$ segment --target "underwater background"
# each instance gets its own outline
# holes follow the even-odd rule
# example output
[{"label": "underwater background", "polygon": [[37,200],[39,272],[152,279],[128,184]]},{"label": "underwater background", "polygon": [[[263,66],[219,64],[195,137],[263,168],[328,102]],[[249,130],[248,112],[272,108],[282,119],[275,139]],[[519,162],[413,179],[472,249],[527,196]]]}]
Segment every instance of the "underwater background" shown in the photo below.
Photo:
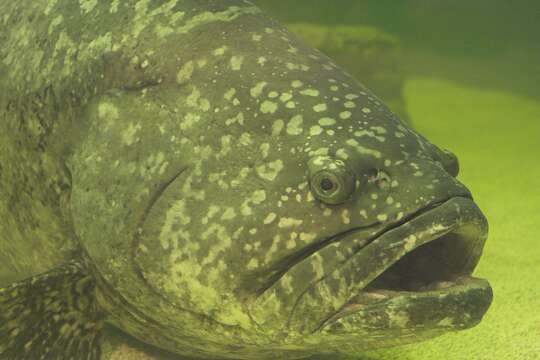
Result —
[{"label": "underwater background", "polygon": [[[453,151],[459,157],[461,169],[459,177],[469,188],[489,221],[490,233],[483,256],[474,274],[490,281],[494,292],[494,300],[483,321],[472,329],[446,335],[427,342],[358,354],[347,359],[370,360],[397,359],[404,360],[449,359],[540,359],[540,24],[540,1],[470,0],[255,0],[258,4],[300,36],[329,55],[378,95],[397,113],[435,144]],[[129,341],[108,355],[109,359],[170,359],[165,354],[141,348],[140,344]],[[310,360],[345,359],[337,356],[319,356]]]}]

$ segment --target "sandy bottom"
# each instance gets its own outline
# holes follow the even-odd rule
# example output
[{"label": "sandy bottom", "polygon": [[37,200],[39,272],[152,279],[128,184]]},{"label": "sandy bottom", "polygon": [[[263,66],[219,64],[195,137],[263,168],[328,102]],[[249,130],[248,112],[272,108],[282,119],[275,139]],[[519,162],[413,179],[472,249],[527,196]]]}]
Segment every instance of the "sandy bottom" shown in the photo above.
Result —
[{"label": "sandy bottom", "polygon": [[425,77],[415,77],[408,81],[405,88],[406,103],[417,130],[429,138],[432,142],[455,152],[460,160],[461,170],[459,178],[471,189],[476,201],[489,220],[490,234],[481,260],[474,275],[489,279],[494,290],[494,301],[483,321],[473,329],[446,335],[424,343],[368,353],[356,357],[363,360],[417,360],[443,359],[448,360],[491,359],[540,359],[540,103],[509,93],[466,86],[435,78]]}]

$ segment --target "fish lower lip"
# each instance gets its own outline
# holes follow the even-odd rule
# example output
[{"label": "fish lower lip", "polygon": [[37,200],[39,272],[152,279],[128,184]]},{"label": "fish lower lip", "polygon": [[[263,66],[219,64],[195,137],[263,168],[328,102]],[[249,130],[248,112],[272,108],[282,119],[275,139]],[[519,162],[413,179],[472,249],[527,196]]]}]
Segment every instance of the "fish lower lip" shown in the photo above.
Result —
[{"label": "fish lower lip", "polygon": [[[398,328],[464,328],[476,325],[487,310],[492,298],[492,291],[487,280],[477,279],[470,276],[480,257],[487,234],[487,222],[472,200],[468,198],[456,197],[424,212],[397,227],[386,232],[351,258],[347,269],[340,269],[345,272],[352,271],[356,279],[356,294],[336,312],[325,319],[317,329],[324,331],[339,331],[339,327],[375,329],[390,329],[394,325],[378,323],[384,319],[389,319],[388,313],[389,309],[400,312],[402,320],[408,319],[406,323],[393,324]],[[374,265],[374,269],[360,264],[368,264],[373,257],[379,257],[380,263]]]},{"label": "fish lower lip", "polygon": [[[356,331],[362,329],[366,331],[376,331],[382,329],[386,331],[397,331],[418,329],[423,330],[439,331],[464,329],[476,325],[490,306],[493,296],[492,289],[486,280],[464,275],[452,280],[435,282],[417,291],[391,290],[370,288],[360,293],[352,299],[337,313],[327,320],[324,331],[335,333],[348,327],[354,327]],[[392,314],[396,317],[392,321]]]}]

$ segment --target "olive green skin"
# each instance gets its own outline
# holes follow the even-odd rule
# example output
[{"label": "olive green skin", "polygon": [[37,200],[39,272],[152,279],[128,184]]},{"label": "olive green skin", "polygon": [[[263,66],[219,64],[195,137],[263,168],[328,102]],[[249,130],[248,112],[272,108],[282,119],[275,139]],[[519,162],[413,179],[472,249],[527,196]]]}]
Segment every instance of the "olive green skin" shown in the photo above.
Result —
[{"label": "olive green skin", "polygon": [[[433,324],[422,332],[403,325],[400,338],[395,330],[385,333],[396,322],[389,312],[373,321],[372,327],[330,335],[312,330],[359,291],[349,275],[333,272],[352,250],[338,244],[306,257],[298,255],[329,237],[356,227],[364,227],[352,246],[358,248],[370,237],[434,201],[471,194],[452,174],[457,165],[454,159],[402,123],[370,92],[317,51],[308,47],[250,4],[240,0],[200,1],[1,1],[0,102],[2,112],[0,126],[0,277],[3,284],[48,270],[79,255],[96,278],[98,303],[120,329],[150,344],[180,354],[210,358],[258,359],[273,358],[299,358],[323,352],[349,352],[429,338],[458,326]],[[346,189],[333,200],[317,198],[310,179],[317,174],[311,165],[314,158],[339,164]],[[367,280],[381,272],[380,259],[370,258],[362,264]],[[314,281],[328,274],[328,287],[300,298]],[[484,240],[487,226],[475,207],[470,216]],[[478,253],[467,270],[477,265]]]}]

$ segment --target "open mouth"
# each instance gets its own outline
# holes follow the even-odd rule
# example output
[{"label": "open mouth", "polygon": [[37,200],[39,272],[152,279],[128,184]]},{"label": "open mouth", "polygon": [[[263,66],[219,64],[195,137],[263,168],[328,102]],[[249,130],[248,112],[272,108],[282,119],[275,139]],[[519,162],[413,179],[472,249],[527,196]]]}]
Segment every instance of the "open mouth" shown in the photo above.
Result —
[{"label": "open mouth", "polygon": [[[455,230],[418,247],[400,259],[368,285],[364,290],[366,291],[379,289],[416,292],[427,291],[451,286],[454,280],[467,275],[471,267],[468,263],[473,252],[472,245],[469,241],[471,234],[467,234],[467,225]],[[473,233],[475,229],[470,229]]]},{"label": "open mouth", "polygon": [[[418,215],[397,227],[386,232],[351,258],[346,271],[354,271],[358,284],[358,293],[336,312],[324,320],[316,330],[336,332],[362,328],[367,330],[374,329],[398,330],[415,328],[430,329],[460,329],[473,326],[479,322],[491,303],[493,291],[486,280],[474,278],[471,275],[480,257],[487,234],[487,221],[470,198],[456,197]],[[373,263],[372,259],[376,256],[382,261]],[[364,264],[375,264],[370,267]]]}]

